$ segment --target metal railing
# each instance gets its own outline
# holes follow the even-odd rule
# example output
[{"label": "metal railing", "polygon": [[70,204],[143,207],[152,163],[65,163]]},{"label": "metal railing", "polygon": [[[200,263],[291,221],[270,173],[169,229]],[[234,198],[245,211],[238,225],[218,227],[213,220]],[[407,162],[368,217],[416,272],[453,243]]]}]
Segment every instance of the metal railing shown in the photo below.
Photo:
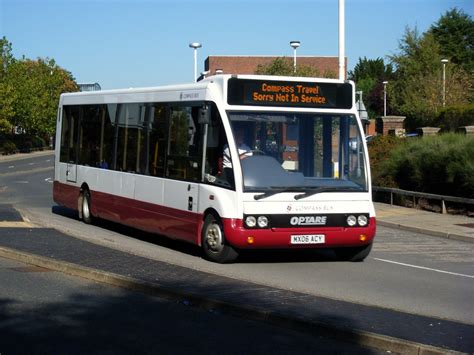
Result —
[{"label": "metal railing", "polygon": [[451,196],[440,195],[427,193],[403,190],[402,189],[392,188],[373,186],[372,188],[373,192],[384,192],[390,194],[390,204],[393,205],[394,195],[398,195],[409,196],[413,198],[413,207],[417,207],[416,198],[420,198],[428,200],[439,200],[441,203],[441,214],[447,214],[446,202],[451,202],[464,205],[474,206],[474,199],[466,198]]}]

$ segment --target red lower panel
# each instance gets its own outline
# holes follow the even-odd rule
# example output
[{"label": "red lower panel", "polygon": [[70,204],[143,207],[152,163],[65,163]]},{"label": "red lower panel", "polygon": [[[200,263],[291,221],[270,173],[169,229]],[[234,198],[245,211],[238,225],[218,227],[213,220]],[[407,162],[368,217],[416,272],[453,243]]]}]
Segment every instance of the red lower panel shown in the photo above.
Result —
[{"label": "red lower panel", "polygon": [[[162,234],[172,238],[180,239],[191,242],[199,245],[200,231],[202,224],[202,216],[196,213],[169,208],[157,205],[95,191],[90,191],[91,197],[91,211],[94,216],[150,232]],[[78,206],[77,202],[80,194],[80,188],[60,183],[55,181],[53,187],[53,193],[54,201],[61,205],[77,210]]]},{"label": "red lower panel", "polygon": [[[91,205],[92,215],[150,232],[162,234],[169,237],[183,240],[200,245],[200,239],[203,217],[199,214],[166,207],[94,191],[91,191]],[[243,221],[239,219],[223,219],[224,233],[229,243],[239,249],[256,248],[321,248],[328,247],[361,246],[372,242],[376,231],[375,218],[371,218],[368,226],[364,228],[346,228],[342,227],[320,228],[268,229],[254,229],[250,230],[243,227]],[[53,187],[54,200],[59,204],[77,210],[80,188],[60,183],[55,181]],[[291,235],[299,234],[325,234],[325,244],[307,245],[290,245]],[[252,245],[247,241],[250,236],[254,239]],[[365,235],[365,240],[361,241],[361,235]]]},{"label": "red lower panel", "polygon": [[73,186],[61,183],[57,181],[53,181],[53,197],[54,201],[60,205],[76,210],[78,209],[78,200],[80,193],[80,188]]},{"label": "red lower panel", "polygon": [[[230,244],[237,248],[245,249],[248,248],[312,248],[361,246],[366,245],[372,242],[375,236],[376,228],[375,218],[372,217],[368,226],[364,228],[360,227],[354,228],[335,227],[327,228],[265,229],[247,229],[243,227],[243,221],[239,219],[227,219],[223,221],[225,235]],[[299,245],[291,245],[291,235],[304,235],[307,234],[325,234],[325,244]],[[248,242],[249,237],[253,239],[253,243]],[[361,235],[366,237],[361,240]]]}]

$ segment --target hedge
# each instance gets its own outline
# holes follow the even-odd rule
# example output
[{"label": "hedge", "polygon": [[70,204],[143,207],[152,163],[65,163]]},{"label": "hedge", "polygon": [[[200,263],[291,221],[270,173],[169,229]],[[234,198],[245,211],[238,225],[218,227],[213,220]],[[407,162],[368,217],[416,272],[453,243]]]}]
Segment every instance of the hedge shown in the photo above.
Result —
[{"label": "hedge", "polygon": [[474,125],[474,103],[469,105],[457,106],[448,107],[440,111],[434,120],[433,125],[437,127],[440,127],[442,132],[455,131],[460,127],[466,126],[470,126]]},{"label": "hedge", "polygon": [[[437,136],[431,136],[399,140],[386,151],[386,159],[371,160],[372,165],[374,185],[390,187],[398,187],[406,190],[470,198],[474,198],[474,137],[461,134],[450,133]],[[371,155],[375,150],[371,148]]]}]

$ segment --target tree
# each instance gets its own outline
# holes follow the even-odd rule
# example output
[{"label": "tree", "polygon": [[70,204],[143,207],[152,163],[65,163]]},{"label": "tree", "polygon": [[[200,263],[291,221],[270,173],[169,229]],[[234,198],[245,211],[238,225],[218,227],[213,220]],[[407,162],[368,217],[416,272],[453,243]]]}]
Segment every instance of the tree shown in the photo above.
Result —
[{"label": "tree", "polygon": [[[395,79],[388,87],[388,94],[390,111],[407,116],[406,124],[409,129],[414,129],[421,126],[431,125],[437,113],[442,107],[442,72],[440,47],[433,34],[429,32],[419,35],[417,29],[412,30],[407,28],[403,37],[399,43],[399,53],[389,57],[396,68]],[[460,105],[468,103],[472,94],[473,80],[461,67],[454,64],[447,68],[446,75],[446,105]]]},{"label": "tree", "polygon": [[383,58],[377,58],[373,60],[365,58],[359,58],[359,62],[355,65],[354,70],[348,72],[348,78],[357,82],[361,80],[370,78],[375,79],[388,79],[392,76],[393,72],[393,68],[391,64],[385,64]]},{"label": "tree", "polygon": [[4,36],[0,41],[0,133],[13,133],[17,129],[31,135],[50,136],[55,130],[56,114],[60,93],[78,91],[78,87],[71,73],[58,66],[53,59],[47,58],[43,59],[31,60],[24,57],[19,60],[15,59],[12,54],[12,45]]},{"label": "tree", "polygon": [[12,105],[14,98],[14,87],[5,83],[5,78],[7,74],[9,66],[14,62],[14,58],[12,54],[12,44],[4,36],[0,41],[0,133],[10,132],[12,127],[11,120],[15,113]]},{"label": "tree", "polygon": [[383,107],[383,89],[382,82],[386,80],[391,80],[393,76],[393,68],[391,64],[385,64],[383,59],[379,58],[374,60],[365,58],[359,58],[359,62],[355,66],[353,71],[349,71],[348,78],[356,83],[356,91],[362,91],[364,95],[363,98],[370,118],[373,118],[377,115],[382,113]]},{"label": "tree", "polygon": [[5,38],[7,37],[3,37],[0,41],[0,82],[5,75],[9,65],[14,61],[14,58],[12,54],[12,44]]},{"label": "tree", "polygon": [[56,119],[56,111],[60,94],[64,92],[78,91],[78,87],[70,73],[56,65],[55,61],[49,58],[43,59],[36,60],[24,59],[16,61],[10,65],[4,83],[4,88],[15,88],[7,92],[3,99],[4,103],[9,100],[13,113],[10,118],[10,124],[28,134],[33,135],[49,136],[54,132]]},{"label": "tree", "polygon": [[[267,65],[259,65],[256,70],[254,74],[267,75],[293,76],[310,77],[319,77],[321,73],[317,69],[310,66],[302,65],[297,65],[295,73],[292,61],[287,58],[281,57],[282,58],[277,58]],[[330,71],[326,71],[323,75],[323,77],[330,78],[335,78],[336,74]]]},{"label": "tree", "polygon": [[474,73],[474,22],[470,16],[461,10],[455,8],[448,11],[430,28],[429,33],[432,34],[439,45],[441,57],[450,59],[452,63],[460,65],[463,69],[469,73]]}]

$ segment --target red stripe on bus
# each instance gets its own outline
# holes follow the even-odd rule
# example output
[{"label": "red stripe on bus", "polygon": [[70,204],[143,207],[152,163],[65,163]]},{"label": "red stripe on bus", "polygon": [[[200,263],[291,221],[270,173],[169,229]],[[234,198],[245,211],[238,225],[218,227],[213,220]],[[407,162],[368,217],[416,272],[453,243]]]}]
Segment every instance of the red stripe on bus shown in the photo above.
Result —
[{"label": "red stripe on bus", "polygon": [[[372,217],[367,228],[357,227],[353,228],[339,227],[303,228],[251,229],[244,228],[242,219],[222,219],[225,236],[229,243],[239,249],[274,248],[321,248],[328,247],[361,246],[371,243],[375,237],[376,227],[376,218]],[[149,232],[161,234],[173,238],[187,241],[199,245],[203,220],[203,216],[197,213],[175,209],[95,191],[91,191],[91,209],[94,216],[113,221]],[[55,181],[53,189],[54,200],[59,204],[77,210],[80,188]],[[303,234],[325,234],[325,244],[309,245],[290,245],[291,235],[300,235]],[[252,243],[248,242],[248,237],[252,237]],[[362,234],[366,239],[361,240]]]},{"label": "red stripe on bus", "polygon": [[[198,213],[171,208],[127,198],[92,190],[90,191],[91,203],[91,211],[94,216],[143,230],[149,232],[161,234],[174,238],[184,240],[199,245],[200,231],[202,224],[202,216]],[[55,181],[53,187],[53,196],[56,203],[77,210],[78,208],[78,199],[80,195],[80,188]]]},{"label": "red stripe on bus", "polygon": [[[225,235],[230,244],[237,248],[245,249],[254,248],[270,249],[271,248],[314,248],[337,247],[350,247],[367,245],[373,241],[376,231],[376,218],[372,217],[367,227],[351,227],[353,228],[339,227],[299,228],[291,229],[287,228],[263,229],[246,229],[243,225],[243,220],[239,219],[227,219],[223,220]],[[310,234],[323,234],[325,237],[325,244],[297,245],[291,245],[291,235],[308,235]],[[247,242],[249,237],[251,237],[252,243]],[[365,239],[360,237],[365,235]]]}]

